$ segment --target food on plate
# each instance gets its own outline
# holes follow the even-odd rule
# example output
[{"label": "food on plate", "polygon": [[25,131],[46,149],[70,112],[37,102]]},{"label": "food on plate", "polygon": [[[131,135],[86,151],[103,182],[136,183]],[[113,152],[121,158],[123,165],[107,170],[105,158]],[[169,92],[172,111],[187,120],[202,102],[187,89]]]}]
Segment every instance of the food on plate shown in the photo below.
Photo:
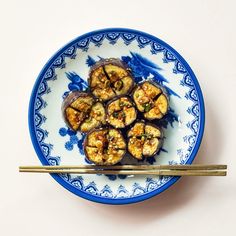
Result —
[{"label": "food on plate", "polygon": [[[152,81],[146,81],[139,84],[134,87],[134,80],[130,70],[125,63],[118,59],[111,58],[109,59],[102,59],[93,65],[90,70],[88,82],[89,86],[89,92],[73,91],[64,99],[62,106],[63,117],[66,123],[72,130],[87,133],[84,142],[84,151],[87,159],[97,165],[113,165],[121,161],[125,154],[127,149],[130,154],[138,160],[148,157],[154,156],[159,150],[163,143],[163,132],[161,128],[151,123],[150,120],[160,119],[167,114],[169,107],[169,99],[164,89]],[[141,114],[144,120],[134,123]],[[119,129],[123,129],[126,134],[124,139]],[[144,121],[149,119],[149,122]]]},{"label": "food on plate", "polygon": [[134,84],[134,80],[128,68],[122,61],[118,59],[111,58],[109,59],[102,59],[95,64],[91,69],[89,75],[89,84],[91,91],[94,96],[98,98],[102,101],[107,101],[117,96],[121,95],[125,95],[129,93],[132,89]]},{"label": "food on plate", "polygon": [[126,143],[120,131],[116,129],[112,128],[101,128],[99,129],[95,129],[91,131],[88,133],[84,142],[84,146],[85,154],[88,160],[98,165],[113,165],[121,161],[121,160],[126,152]]},{"label": "food on plate", "polygon": [[106,111],[106,119],[109,124],[116,128],[124,128],[129,125],[135,121],[137,117],[137,113],[134,105],[130,98],[126,96],[121,96],[114,99],[107,104]]},{"label": "food on plate", "polygon": [[77,91],[72,91],[64,100],[62,106],[62,110],[64,119],[67,124],[72,130],[76,131],[78,130],[86,133],[92,129],[100,126],[105,123],[105,109],[102,103],[96,101],[92,95],[88,93]]},{"label": "food on plate", "polygon": [[131,155],[135,158],[139,160],[143,160],[143,157],[147,157],[154,156],[159,150],[162,145],[163,139],[163,134],[162,129],[151,123],[147,123],[140,121],[135,123],[133,127],[129,130],[127,135],[128,137],[128,150]]},{"label": "food on plate", "polygon": [[133,99],[135,103],[138,110],[143,113],[144,117],[145,118],[149,120],[160,119],[166,114],[167,114],[169,105],[168,99],[167,95],[163,92],[163,90],[154,83],[147,81],[135,87],[133,94]]}]

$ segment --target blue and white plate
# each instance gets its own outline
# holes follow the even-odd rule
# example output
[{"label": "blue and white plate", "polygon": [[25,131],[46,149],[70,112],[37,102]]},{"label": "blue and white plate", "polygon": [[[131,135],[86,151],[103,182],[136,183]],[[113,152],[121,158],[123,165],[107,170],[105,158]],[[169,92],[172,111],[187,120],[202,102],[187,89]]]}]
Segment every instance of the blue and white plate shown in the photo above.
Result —
[{"label": "blue and white plate", "polygon": [[[80,36],[60,49],[46,64],[37,78],[31,97],[29,109],[29,127],[32,141],[37,154],[43,165],[67,165],[86,164],[82,143],[84,136],[67,128],[62,118],[61,105],[64,97],[72,90],[86,90],[88,73],[91,66],[101,58],[119,58],[127,63],[131,69],[136,82],[152,79],[164,86],[170,96],[170,112],[161,123],[164,129],[165,137],[163,148],[155,157],[147,159],[144,163],[157,164],[182,164],[191,163],[195,157],[200,145],[204,128],[204,105],[202,93],[196,77],[187,63],[176,51],[167,44],[154,36],[139,31],[128,29],[112,28],[91,32]],[[144,200],[156,195],[168,188],[177,181],[179,177],[136,176],[96,175],[52,174],[53,178],[64,187],[78,196],[97,202],[111,204],[123,204],[132,203]],[[137,161],[125,158],[124,162],[135,163]]]}]

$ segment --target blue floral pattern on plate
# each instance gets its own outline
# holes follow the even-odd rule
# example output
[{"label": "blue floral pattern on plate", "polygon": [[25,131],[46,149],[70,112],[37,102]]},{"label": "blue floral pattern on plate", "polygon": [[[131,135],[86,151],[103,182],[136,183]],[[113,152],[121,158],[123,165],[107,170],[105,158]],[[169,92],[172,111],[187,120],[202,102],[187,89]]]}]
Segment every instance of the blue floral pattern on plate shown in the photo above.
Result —
[{"label": "blue floral pattern on plate", "polygon": [[[192,162],[200,145],[204,127],[204,105],[201,91],[196,78],[188,65],[180,55],[168,45],[155,37],[142,32],[126,29],[108,29],[89,33],[74,40],[58,52],[46,65],[39,76],[32,94],[29,111],[29,124],[32,141],[39,158],[44,165],[54,165],[71,163],[76,164],[85,163],[82,143],[85,136],[68,129],[64,124],[60,112],[60,107],[62,100],[71,90],[86,90],[88,86],[86,80],[89,68],[100,58],[113,57],[119,57],[129,65],[137,83],[148,79],[153,80],[165,87],[170,96],[171,111],[159,124],[165,128],[165,142],[160,156],[149,159],[149,163],[166,164],[183,164]],[[123,176],[108,176],[110,180],[106,177],[101,175],[92,176],[84,175],[62,174],[58,175],[52,175],[60,184],[77,195],[93,201],[112,204],[118,204],[131,203],[147,199],[163,191],[175,182],[179,178],[169,177],[143,176],[136,177],[132,176],[125,178]],[[125,163],[137,163],[133,159],[126,157]]]}]

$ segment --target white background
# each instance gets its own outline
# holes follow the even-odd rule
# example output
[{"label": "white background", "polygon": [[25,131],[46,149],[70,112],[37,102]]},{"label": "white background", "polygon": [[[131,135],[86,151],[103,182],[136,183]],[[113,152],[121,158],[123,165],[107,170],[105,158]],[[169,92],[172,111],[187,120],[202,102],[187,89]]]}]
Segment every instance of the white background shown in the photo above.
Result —
[{"label": "white background", "polygon": [[[6,1],[0,0],[0,70],[1,89],[0,156],[1,160],[0,171],[0,235],[6,236],[22,235],[26,236],[53,235],[114,235],[188,235],[235,235],[236,187],[235,123],[236,77],[236,5],[234,0],[182,1],[141,1],[115,0],[53,1]],[[162,194],[144,202],[132,205],[120,206],[112,206],[93,203],[82,199],[65,190],[47,174],[18,174],[18,166],[25,164],[40,164],[31,144],[27,123],[27,112],[29,99],[34,82],[42,67],[53,53],[70,40],[88,31],[108,27],[124,27],[138,29],[157,36],[171,45],[187,60],[198,78],[204,94],[206,109],[206,124],[203,142],[195,163],[205,163],[228,164],[228,177],[185,177]]]}]

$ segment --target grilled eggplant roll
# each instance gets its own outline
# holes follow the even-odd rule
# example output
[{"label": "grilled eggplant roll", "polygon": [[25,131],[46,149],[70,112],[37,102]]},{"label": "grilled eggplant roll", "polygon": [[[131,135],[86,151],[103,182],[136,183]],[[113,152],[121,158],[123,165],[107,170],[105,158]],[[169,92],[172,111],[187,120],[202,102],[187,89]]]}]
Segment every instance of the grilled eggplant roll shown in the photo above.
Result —
[{"label": "grilled eggplant roll", "polygon": [[112,58],[110,59],[103,59],[96,63],[91,69],[89,75],[89,84],[93,95],[98,98],[102,101],[107,101],[113,98],[118,95],[124,95],[128,93],[132,90],[134,84],[134,80],[128,68],[121,60]]},{"label": "grilled eggplant roll", "polygon": [[164,91],[155,84],[150,82],[144,82],[135,88],[133,94],[133,99],[135,103],[138,110],[143,113],[144,117],[149,120],[160,119],[168,112],[168,108],[169,104],[167,95],[163,92]]},{"label": "grilled eggplant roll", "polygon": [[136,122],[134,126],[128,131],[128,139],[129,137],[128,146],[128,150],[131,155],[135,158],[139,160],[143,160],[143,157],[147,157],[154,156],[158,151],[162,145],[163,141],[163,135],[162,130],[158,127],[150,123],[138,122]]},{"label": "grilled eggplant roll", "polygon": [[117,130],[112,128],[101,128],[99,129],[95,129],[88,133],[84,142],[84,148],[87,159],[94,163],[98,165],[113,165],[119,162],[123,157],[126,152],[126,144],[124,139],[120,131]]},{"label": "grilled eggplant roll", "polygon": [[105,124],[105,109],[101,102],[96,102],[93,96],[89,94],[84,92],[75,91],[73,92],[72,92],[67,96],[63,102],[62,107],[62,111],[64,119],[66,123],[72,130],[76,131],[78,130],[86,133],[92,129],[98,127],[103,124]]},{"label": "grilled eggplant roll", "polygon": [[116,98],[108,103],[106,109],[106,119],[109,124],[116,128],[124,128],[132,123],[136,120],[137,114],[135,107],[133,103],[129,97],[125,96],[121,96],[121,97]]}]

